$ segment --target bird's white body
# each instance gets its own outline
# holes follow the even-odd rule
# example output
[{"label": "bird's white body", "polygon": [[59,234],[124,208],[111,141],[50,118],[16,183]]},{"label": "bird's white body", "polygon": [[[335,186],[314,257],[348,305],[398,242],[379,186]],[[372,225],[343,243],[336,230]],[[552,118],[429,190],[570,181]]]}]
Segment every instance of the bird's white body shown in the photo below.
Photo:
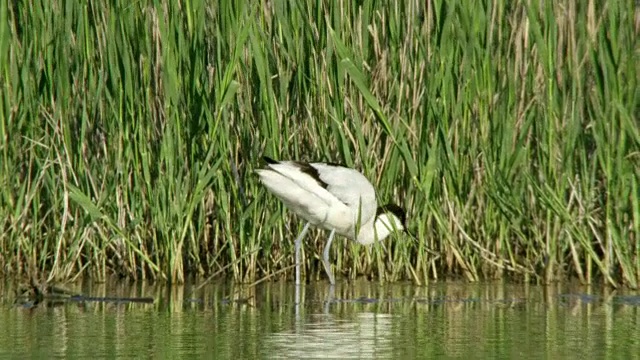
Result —
[{"label": "bird's white body", "polygon": [[[309,224],[332,231],[325,249],[325,267],[328,268],[328,248],[335,232],[364,245],[386,238],[393,230],[404,230],[404,212],[398,207],[392,204],[378,208],[374,188],[364,175],[353,169],[325,163],[307,163],[295,161],[276,161],[265,157],[268,164],[265,168],[257,170],[261,182],[292,211],[307,220]],[[302,238],[308,229],[308,225],[296,241],[296,256]],[[332,284],[334,279],[327,268]]]}]

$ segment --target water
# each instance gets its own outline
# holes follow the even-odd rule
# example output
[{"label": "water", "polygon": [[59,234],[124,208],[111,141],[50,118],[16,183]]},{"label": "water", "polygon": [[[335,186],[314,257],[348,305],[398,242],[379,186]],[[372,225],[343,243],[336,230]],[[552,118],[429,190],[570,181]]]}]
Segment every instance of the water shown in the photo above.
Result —
[{"label": "water", "polygon": [[614,292],[604,289],[570,288],[559,285],[544,287],[523,285],[447,283],[418,287],[408,284],[385,284],[357,282],[337,284],[333,291],[323,283],[303,286],[299,295],[302,300],[297,307],[295,288],[291,283],[264,284],[251,288],[230,284],[209,285],[197,291],[190,286],[168,288],[159,286],[102,285],[66,286],[89,296],[154,297],[154,304],[82,303],[41,303],[34,307],[15,305],[13,288],[0,286],[0,358],[181,358],[190,357],[230,359],[279,358],[283,359],[336,358],[394,359],[417,358],[559,358],[640,358],[640,296],[634,292]]}]

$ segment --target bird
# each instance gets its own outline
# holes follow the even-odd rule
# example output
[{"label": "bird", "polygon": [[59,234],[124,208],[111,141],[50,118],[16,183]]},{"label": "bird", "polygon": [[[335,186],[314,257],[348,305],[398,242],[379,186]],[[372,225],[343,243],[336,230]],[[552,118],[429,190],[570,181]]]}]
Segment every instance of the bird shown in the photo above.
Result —
[{"label": "bird", "polygon": [[262,184],[290,210],[308,222],[295,240],[295,284],[300,285],[300,253],[302,242],[311,225],[331,231],[323,250],[323,264],[331,285],[335,285],[335,279],[331,270],[329,259],[329,249],[336,233],[363,245],[368,245],[384,239],[395,231],[406,231],[406,213],[400,206],[391,203],[378,207],[374,186],[363,174],[354,169],[331,163],[294,161],[279,161],[263,156],[266,166],[256,170]]}]

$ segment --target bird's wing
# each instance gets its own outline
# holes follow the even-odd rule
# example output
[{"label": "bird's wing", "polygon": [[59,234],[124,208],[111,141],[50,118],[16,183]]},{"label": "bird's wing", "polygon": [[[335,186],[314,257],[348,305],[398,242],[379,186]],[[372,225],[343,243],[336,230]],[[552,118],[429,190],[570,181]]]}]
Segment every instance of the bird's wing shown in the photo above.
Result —
[{"label": "bird's wing", "polygon": [[328,185],[321,180],[318,171],[308,163],[293,161],[275,161],[269,163],[265,169],[259,170],[259,174],[266,171],[272,171],[285,178],[290,185],[280,189],[280,192],[285,193],[292,190],[292,184],[305,191],[308,196],[313,196],[327,205],[325,206],[332,206],[336,200],[335,196],[327,190]]},{"label": "bird's wing", "polygon": [[256,170],[263,184],[290,209],[310,222],[315,225],[326,223],[329,217],[328,209],[332,208],[332,204],[327,203],[328,199],[331,195],[323,189],[327,196],[317,195],[318,191],[312,192],[308,191],[299,184],[290,178],[272,169],[268,168]]},{"label": "bird's wing", "polygon": [[326,185],[325,189],[334,196],[341,202],[345,204],[356,213],[360,212],[360,217],[361,221],[365,222],[374,217],[377,209],[377,203],[373,186],[363,174],[353,169],[337,165],[322,163],[311,163],[309,165],[316,169],[318,174],[318,178]]}]

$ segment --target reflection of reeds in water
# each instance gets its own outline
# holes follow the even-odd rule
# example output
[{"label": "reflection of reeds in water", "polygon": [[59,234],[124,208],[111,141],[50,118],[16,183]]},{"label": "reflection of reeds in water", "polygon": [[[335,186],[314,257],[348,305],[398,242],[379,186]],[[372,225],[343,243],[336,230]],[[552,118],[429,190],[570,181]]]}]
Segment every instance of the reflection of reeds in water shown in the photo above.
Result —
[{"label": "reflection of reeds in water", "polygon": [[[637,311],[640,298],[632,293],[625,297],[615,296],[605,289],[597,289],[569,284],[555,284],[551,286],[534,286],[525,284],[485,283],[470,284],[462,282],[434,284],[428,287],[417,287],[407,284],[392,284],[382,285],[363,282],[338,284],[332,297],[328,286],[307,286],[299,320],[284,330],[268,337],[266,352],[277,358],[316,357],[356,357],[359,351],[363,357],[378,352],[379,356],[411,356],[411,347],[438,347],[438,355],[451,357],[468,356],[470,343],[478,345],[478,354],[492,354],[492,345],[513,337],[508,331],[523,332],[534,330],[544,335],[544,329],[551,331],[557,327],[576,329],[581,323],[592,321],[599,326],[613,318],[612,308],[617,310],[619,316],[628,316]],[[562,348],[561,344],[549,337],[550,348]],[[517,356],[519,349],[527,349],[523,346],[514,348],[510,356]],[[411,333],[412,338],[403,343],[403,333]],[[330,298],[330,306],[322,306],[321,302]],[[371,341],[374,333],[376,341]],[[527,341],[523,338],[515,341]]]},{"label": "reflection of reeds in water", "polygon": [[84,309],[109,307],[132,308],[143,306],[149,307],[154,304],[154,297],[149,295],[154,287],[140,283],[135,286],[128,282],[118,281],[110,281],[106,283],[97,284],[90,281],[60,284],[44,280],[38,281],[31,279],[30,281],[19,284],[14,291],[14,302],[28,308],[36,307],[40,305],[49,306],[63,306],[67,304],[74,304]]},{"label": "reflection of reeds in water", "polygon": [[[506,358],[521,358],[523,353],[544,354],[567,352],[601,354],[613,350],[603,345],[604,341],[635,353],[640,350],[635,338],[640,297],[634,292],[595,287],[589,288],[559,283],[552,286],[536,286],[524,284],[448,282],[421,287],[398,283],[386,284],[358,281],[337,283],[333,290],[324,282],[302,285],[299,306],[295,304],[295,286],[290,282],[262,283],[257,286],[242,286],[230,282],[210,283],[202,287],[191,284],[180,286],[134,284],[123,282],[96,285],[92,283],[67,284],[68,288],[93,296],[154,297],[157,301],[152,305],[87,303],[83,305],[20,311],[8,306],[0,308],[0,318],[4,326],[0,328],[0,353],[14,342],[16,328],[29,335],[27,341],[42,343],[41,334],[55,334],[53,341],[44,343],[58,351],[80,347],[89,354],[117,352],[121,354],[143,349],[150,354],[183,354],[215,355],[221,358],[297,358],[328,357],[411,358],[419,355],[437,358],[486,357],[499,350]],[[13,289],[0,282],[0,294],[14,293]],[[92,336],[90,344],[78,342],[84,336]]]}]

